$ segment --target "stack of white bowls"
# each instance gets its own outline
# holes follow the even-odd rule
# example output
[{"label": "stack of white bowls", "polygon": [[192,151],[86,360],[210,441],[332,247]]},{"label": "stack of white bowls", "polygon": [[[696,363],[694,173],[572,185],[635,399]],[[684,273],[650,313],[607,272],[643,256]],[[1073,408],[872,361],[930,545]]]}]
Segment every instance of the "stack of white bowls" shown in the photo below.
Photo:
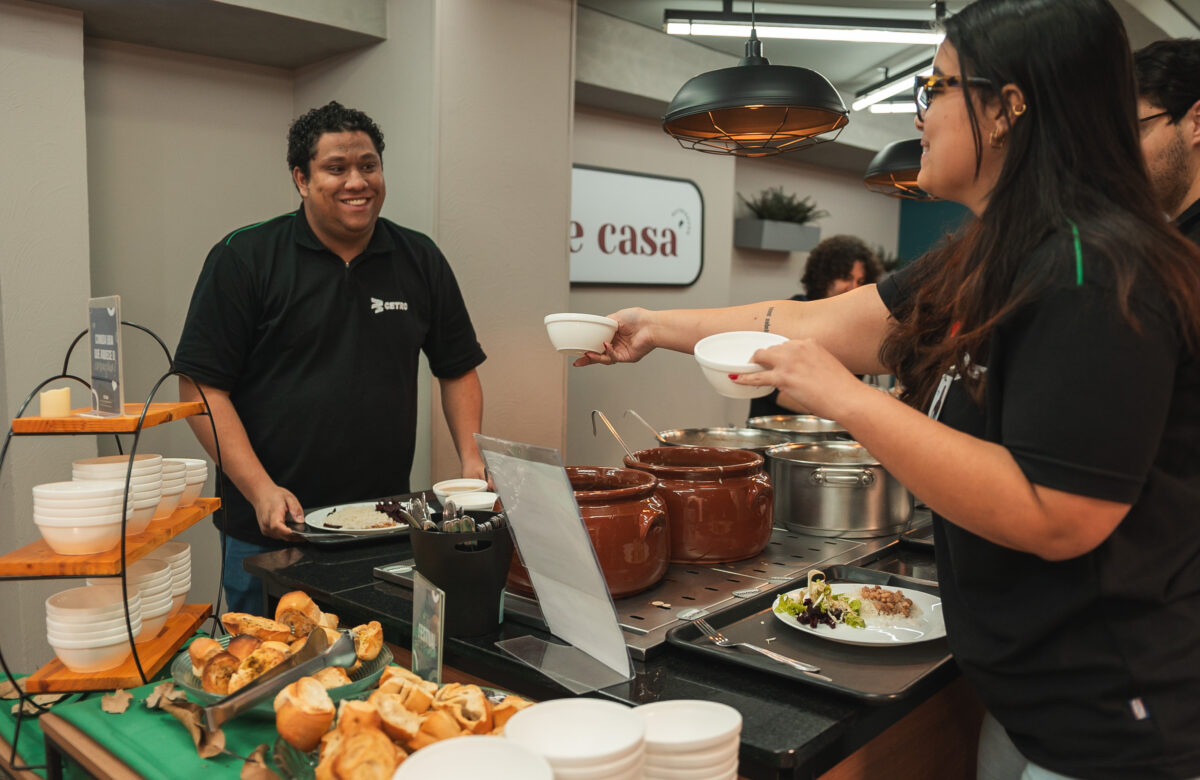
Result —
[{"label": "stack of white bowls", "polygon": [[171,608],[167,617],[171,617],[178,613],[184,604],[191,584],[191,572],[190,545],[184,542],[176,541],[169,541],[160,545],[146,556],[147,560],[153,559],[164,561],[170,566],[171,574]]},{"label": "stack of white bowls", "polygon": [[153,514],[153,520],[162,519],[171,515],[179,505],[183,493],[186,487],[186,465],[182,460],[168,458],[162,460],[162,488],[161,499]]},{"label": "stack of white bowls", "polygon": [[[72,588],[49,597],[46,602],[47,639],[60,661],[71,671],[82,674],[98,672],[120,666],[132,653],[126,624],[122,587],[118,584],[105,584],[96,586]],[[131,626],[135,635],[142,630],[141,597],[135,589],[130,595],[129,608]]]},{"label": "stack of white bowls", "polygon": [[[129,498],[133,510],[126,527],[126,534],[140,534],[149,524],[161,499],[162,477],[162,456],[155,454],[135,454],[129,485]],[[120,480],[123,490],[129,466],[129,455],[116,455],[82,459],[73,461],[72,479],[78,482],[100,480]]]},{"label": "stack of white bowls", "polygon": [[553,700],[535,704],[515,714],[505,725],[505,736],[528,750],[543,756],[553,768],[555,780],[642,780],[645,724],[630,707],[614,702],[589,698]]},{"label": "stack of white bowls", "polygon": [[131,507],[123,513],[124,481],[96,481],[88,482],[61,482],[33,486],[33,509],[34,519],[44,539],[54,552],[63,555],[80,555],[107,552],[120,544],[123,514],[131,516]]},{"label": "stack of white bowls", "polygon": [[639,706],[632,710],[645,724],[645,754],[644,779],[649,780],[733,780],[737,777],[738,755],[742,718],[737,710],[727,705],[701,700],[669,700]]},{"label": "stack of white bowls", "polygon": [[181,458],[179,459],[167,459],[171,461],[178,461],[183,463],[185,467],[185,487],[178,504],[178,508],[191,506],[200,495],[206,482],[208,474],[208,462],[202,459]]},{"label": "stack of white bowls", "polygon": [[394,773],[392,780],[427,780],[432,777],[441,780],[552,780],[555,776],[550,766],[543,757],[501,737],[471,735],[440,741],[419,750],[407,758]]},{"label": "stack of white bowls", "polygon": [[[137,635],[137,642],[148,641],[156,637],[168,618],[172,604],[172,573],[170,564],[162,560],[146,558],[129,565],[126,570],[126,582],[130,593],[140,593],[142,629]],[[112,579],[102,579],[88,578],[88,585],[100,587],[113,583]]]}]

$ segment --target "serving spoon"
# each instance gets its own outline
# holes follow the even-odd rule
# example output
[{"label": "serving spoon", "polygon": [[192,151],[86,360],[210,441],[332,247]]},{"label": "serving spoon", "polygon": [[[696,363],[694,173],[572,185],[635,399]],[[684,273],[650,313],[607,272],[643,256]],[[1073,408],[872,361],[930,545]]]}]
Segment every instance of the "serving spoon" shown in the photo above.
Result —
[{"label": "serving spoon", "polygon": [[631,460],[635,460],[633,453],[623,440],[606,416],[602,411],[593,409],[591,414],[591,418],[593,431],[593,436],[597,436],[596,418],[598,416],[630,458]]},{"label": "serving spoon", "polygon": [[664,445],[670,446],[671,443],[662,437],[659,431],[652,426],[633,409],[626,409],[625,416],[632,415],[648,429],[652,432],[657,441]]}]

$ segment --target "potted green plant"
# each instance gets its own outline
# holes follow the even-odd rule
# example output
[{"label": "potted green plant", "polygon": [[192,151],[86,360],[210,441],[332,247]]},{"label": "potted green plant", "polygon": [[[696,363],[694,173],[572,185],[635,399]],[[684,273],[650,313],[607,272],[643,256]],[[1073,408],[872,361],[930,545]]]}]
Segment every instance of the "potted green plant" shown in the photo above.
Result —
[{"label": "potted green plant", "polygon": [[811,196],[801,198],[794,194],[784,192],[782,187],[766,188],[756,196],[749,199],[739,194],[739,198],[755,216],[735,219],[734,243],[737,247],[777,251],[809,251],[819,242],[820,229],[810,223],[829,214],[818,208]]}]

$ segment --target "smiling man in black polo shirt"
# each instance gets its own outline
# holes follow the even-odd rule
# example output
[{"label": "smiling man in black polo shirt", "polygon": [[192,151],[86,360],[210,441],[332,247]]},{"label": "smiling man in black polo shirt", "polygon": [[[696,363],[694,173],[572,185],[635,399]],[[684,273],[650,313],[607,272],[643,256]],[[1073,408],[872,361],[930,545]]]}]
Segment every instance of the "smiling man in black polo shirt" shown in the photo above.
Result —
[{"label": "smiling man in black polo shirt", "polygon": [[[368,115],[333,102],[298,117],[289,130],[288,166],[303,203],[298,211],[235,230],[210,251],[197,282],[176,355],[176,369],[202,385],[219,437],[228,526],[224,540],[226,600],[232,610],[263,614],[260,583],[242,569],[242,559],[295,539],[285,522],[302,522],[304,508],[359,501],[407,492],[415,442],[417,357],[423,350],[439,383],[446,420],[460,457],[463,476],[482,477],[485,468],[472,436],[481,428],[482,391],[476,368],[485,359],[453,272],[430,238],[378,217],[385,197],[382,133]],[[211,456],[216,457],[209,420],[191,417],[193,431]],[[180,379],[180,400],[198,400],[200,395],[190,381]]]}]

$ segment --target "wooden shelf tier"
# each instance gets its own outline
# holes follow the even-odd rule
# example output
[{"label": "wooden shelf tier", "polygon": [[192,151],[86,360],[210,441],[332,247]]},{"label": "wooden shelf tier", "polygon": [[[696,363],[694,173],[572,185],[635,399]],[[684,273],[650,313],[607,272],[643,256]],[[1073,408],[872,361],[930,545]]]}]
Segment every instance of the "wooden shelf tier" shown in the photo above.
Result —
[{"label": "wooden shelf tier", "polygon": [[[70,416],[49,418],[37,416],[15,418],[12,422],[12,430],[15,435],[101,434],[108,433],[130,433],[136,431],[139,417],[146,404],[126,403],[124,417],[100,417],[80,416],[91,412],[90,408],[73,409]],[[143,429],[191,416],[205,413],[205,406],[201,401],[176,403],[168,402],[150,404],[143,423]]]},{"label": "wooden shelf tier", "polygon": [[[133,658],[129,657],[120,667],[95,673],[83,674],[70,671],[56,658],[26,679],[26,690],[31,693],[45,693],[126,689],[144,685]],[[179,613],[169,619],[158,635],[147,643],[137,645],[137,651],[147,678],[151,679],[172,660],[176,653],[212,612],[212,604],[185,604]]]},{"label": "wooden shelf tier", "polygon": [[[35,542],[0,557],[0,579],[26,579],[118,575],[123,570],[120,545],[106,552],[86,555],[62,555],[55,553],[42,538]],[[193,505],[178,509],[166,518],[152,521],[143,533],[126,537],[126,552],[124,565],[134,562],[217,510],[220,505],[220,498],[197,498]]]}]

